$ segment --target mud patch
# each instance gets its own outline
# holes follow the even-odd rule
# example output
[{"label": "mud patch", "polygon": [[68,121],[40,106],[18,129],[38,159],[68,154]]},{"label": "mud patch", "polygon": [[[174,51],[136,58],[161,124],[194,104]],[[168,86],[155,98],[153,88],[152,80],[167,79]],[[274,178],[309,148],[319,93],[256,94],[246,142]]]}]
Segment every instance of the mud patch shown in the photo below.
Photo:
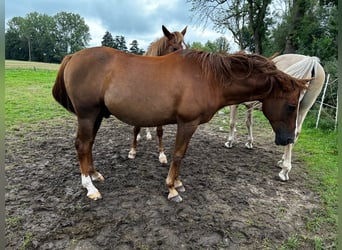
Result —
[{"label": "mud patch", "polygon": [[[138,144],[138,152],[135,160],[127,159],[133,129],[111,117],[104,121],[96,138],[94,149],[95,167],[105,176],[105,183],[95,183],[104,198],[98,201],[89,200],[86,196],[86,190],[81,187],[79,169],[74,144],[76,125],[73,121],[58,120],[28,128],[20,128],[6,135],[6,219],[6,249],[71,249],[250,249],[276,249],[292,235],[306,235],[305,221],[319,206],[319,198],[307,188],[308,178],[301,163],[294,159],[289,183],[281,182],[277,176],[279,171],[275,164],[282,154],[282,149],[274,146],[272,134],[259,135],[254,150],[245,149],[243,141],[230,150],[223,146],[228,134],[220,132],[215,121],[200,127],[193,137],[180,171],[186,190],[182,195],[183,203],[175,204],[167,200],[167,190],[164,183],[169,167],[158,162],[157,143],[143,140]],[[175,126],[165,126],[164,138],[165,148],[169,161],[175,135]],[[311,249],[312,243],[309,239],[302,249]]]}]

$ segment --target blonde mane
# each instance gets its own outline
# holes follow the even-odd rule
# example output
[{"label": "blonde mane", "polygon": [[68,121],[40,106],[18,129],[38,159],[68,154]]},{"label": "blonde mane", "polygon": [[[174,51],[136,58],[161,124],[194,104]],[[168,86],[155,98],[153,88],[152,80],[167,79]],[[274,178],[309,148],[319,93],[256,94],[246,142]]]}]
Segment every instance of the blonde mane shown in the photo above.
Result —
[{"label": "blonde mane", "polygon": [[[160,56],[164,54],[167,49],[169,45],[169,40],[167,37],[163,36],[150,44],[147,51],[144,55],[147,56]],[[173,32],[170,34],[173,34],[173,39],[175,39],[175,43],[179,43],[180,44],[184,41],[184,37],[181,32],[175,31],[177,32]]]}]

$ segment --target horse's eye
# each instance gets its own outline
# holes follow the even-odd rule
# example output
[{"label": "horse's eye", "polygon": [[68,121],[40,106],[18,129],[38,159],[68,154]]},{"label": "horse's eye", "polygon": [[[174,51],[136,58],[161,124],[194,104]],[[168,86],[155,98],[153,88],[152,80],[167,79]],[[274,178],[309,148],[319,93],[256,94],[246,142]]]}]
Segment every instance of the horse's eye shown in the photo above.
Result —
[{"label": "horse's eye", "polygon": [[296,110],[296,106],[294,105],[288,105],[288,111],[290,112],[294,112]]},{"label": "horse's eye", "polygon": [[173,51],[177,51],[179,49],[174,47],[173,50]]}]

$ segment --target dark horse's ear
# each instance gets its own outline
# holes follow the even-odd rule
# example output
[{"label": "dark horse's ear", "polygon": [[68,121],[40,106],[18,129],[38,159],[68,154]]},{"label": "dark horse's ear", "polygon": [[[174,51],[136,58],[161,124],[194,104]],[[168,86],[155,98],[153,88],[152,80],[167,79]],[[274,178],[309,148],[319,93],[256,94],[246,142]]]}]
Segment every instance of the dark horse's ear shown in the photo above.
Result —
[{"label": "dark horse's ear", "polygon": [[187,29],[187,25],[181,32],[184,37],[185,34]]},{"label": "dark horse's ear", "polygon": [[170,39],[172,38],[172,33],[168,31],[168,29],[163,25],[162,24],[162,29],[165,36]]}]

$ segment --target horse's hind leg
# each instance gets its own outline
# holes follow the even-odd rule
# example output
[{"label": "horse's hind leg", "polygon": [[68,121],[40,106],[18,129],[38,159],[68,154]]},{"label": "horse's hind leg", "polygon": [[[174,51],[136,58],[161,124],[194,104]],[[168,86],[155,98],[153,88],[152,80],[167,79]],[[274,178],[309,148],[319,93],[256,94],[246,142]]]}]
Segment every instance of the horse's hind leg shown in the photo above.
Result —
[{"label": "horse's hind leg", "polygon": [[133,130],[133,139],[132,143],[128,156],[129,159],[134,159],[136,155],[137,139],[141,129],[140,127],[134,127]]},{"label": "horse's hind leg", "polygon": [[248,134],[248,138],[246,143],[245,146],[246,148],[251,149],[253,148],[253,140],[252,123],[252,115],[253,107],[247,107],[246,116],[246,125]]},{"label": "horse's hind leg", "polygon": [[75,144],[77,151],[79,161],[80,165],[81,173],[82,186],[86,188],[88,197],[94,200],[100,199],[101,195],[97,188],[93,185],[92,180],[99,180],[103,181],[104,179],[102,175],[94,169],[93,163],[92,152],[92,148],[96,134],[100,126],[102,119],[102,115],[98,115],[93,117],[78,117],[78,128],[76,140]]},{"label": "horse's hind leg", "polygon": [[159,143],[159,159],[160,163],[165,163],[166,165],[167,161],[167,158],[164,152],[162,137],[163,137],[163,130],[162,126],[158,126],[157,129],[157,135]]},{"label": "horse's hind leg", "polygon": [[152,140],[152,136],[149,128],[147,126],[146,131],[146,140]]},{"label": "horse's hind leg", "polygon": [[233,141],[235,140],[236,122],[237,111],[238,105],[231,105],[230,108],[230,128],[228,140],[225,144],[226,147],[228,148],[232,148],[233,146]]}]

